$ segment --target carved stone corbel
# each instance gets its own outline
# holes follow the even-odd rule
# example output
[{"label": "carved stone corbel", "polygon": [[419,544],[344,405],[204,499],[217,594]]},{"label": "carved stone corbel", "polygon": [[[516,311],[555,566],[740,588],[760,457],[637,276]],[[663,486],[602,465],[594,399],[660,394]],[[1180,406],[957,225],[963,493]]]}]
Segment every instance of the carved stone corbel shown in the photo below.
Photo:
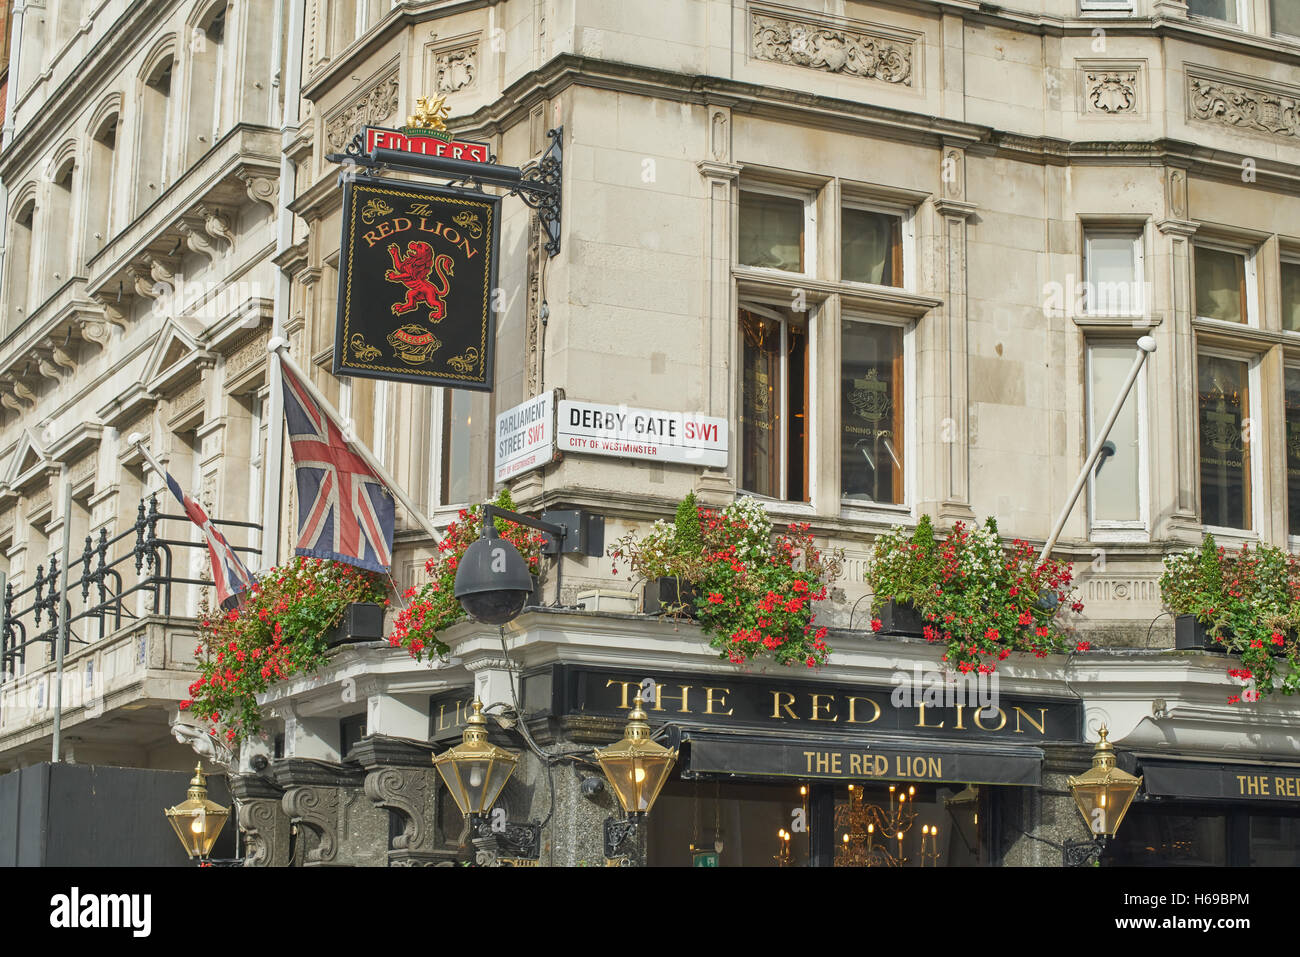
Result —
[{"label": "carved stone corbel", "polygon": [[388,814],[369,801],[363,790],[363,774],[359,768],[308,759],[289,758],[276,762],[273,773],[276,783],[285,787],[282,805],[284,812],[298,828],[298,840],[303,843],[301,853],[295,853],[304,866],[382,866],[387,863],[388,843]]},{"label": "carved stone corbel", "polygon": [[193,252],[204,256],[211,261],[215,261],[219,254],[205,233],[195,226],[183,220],[177,223],[177,228],[184,238],[186,246]]},{"label": "carved stone corbel", "polygon": [[236,775],[231,778],[231,790],[238,807],[237,823],[244,835],[247,849],[244,867],[289,867],[290,821],[282,809],[282,791],[257,775]]},{"label": "carved stone corbel", "polygon": [[365,795],[377,806],[400,816],[404,826],[401,833],[394,837],[388,855],[389,866],[435,866],[455,859],[456,851],[440,847],[437,831],[437,812],[438,790],[436,772],[432,765],[433,748],[427,744],[381,735],[372,735],[360,740],[350,754],[367,772],[364,784]]},{"label": "carved stone corbel", "polygon": [[245,171],[241,171],[236,175],[245,185],[247,193],[251,200],[269,205],[274,211],[277,207],[278,187],[278,181],[274,178],[258,175]]},{"label": "carved stone corbel", "polygon": [[57,345],[50,345],[53,360],[56,364],[70,371],[75,371],[77,367],[77,363],[75,359],[65,351]]},{"label": "carved stone corbel", "polygon": [[83,318],[78,320],[78,333],[81,338],[101,348],[105,348],[109,337],[108,322],[95,319],[87,319]]},{"label": "carved stone corbel", "polygon": [[234,246],[235,237],[230,224],[230,218],[218,209],[199,204],[196,211],[203,220],[205,230],[210,237],[223,240],[227,245],[227,251]]}]

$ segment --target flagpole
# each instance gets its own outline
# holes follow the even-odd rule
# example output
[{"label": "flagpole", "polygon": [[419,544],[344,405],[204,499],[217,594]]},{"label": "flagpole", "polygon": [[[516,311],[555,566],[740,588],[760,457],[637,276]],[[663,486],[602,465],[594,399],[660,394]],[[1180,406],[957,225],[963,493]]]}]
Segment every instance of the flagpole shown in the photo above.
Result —
[{"label": "flagpole", "polygon": [[406,494],[364,443],[358,438],[347,439],[349,429],[342,416],[312,382],[309,375],[287,355],[288,342],[282,338],[276,337],[269,341],[267,347],[288,369],[325,413],[344,434],[348,443],[371,468],[384,483],[393,496],[400,502],[414,521],[437,542],[441,541],[441,536],[427,517]]},{"label": "flagpole", "polygon": [[165,482],[166,471],[150,453],[143,446],[144,436],[140,433],[134,432],[127,436],[128,447],[134,447],[140,452],[142,456],[155,471],[160,479]]}]

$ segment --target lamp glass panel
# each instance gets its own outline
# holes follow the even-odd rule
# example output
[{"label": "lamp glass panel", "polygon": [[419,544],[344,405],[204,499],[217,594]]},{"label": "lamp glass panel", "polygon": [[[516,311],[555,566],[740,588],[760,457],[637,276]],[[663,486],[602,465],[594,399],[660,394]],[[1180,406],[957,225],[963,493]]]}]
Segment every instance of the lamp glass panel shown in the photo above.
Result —
[{"label": "lamp glass panel", "polygon": [[488,810],[494,805],[508,780],[515,766],[514,762],[497,759],[492,763],[484,792],[484,800],[483,811]]},{"label": "lamp glass panel", "polygon": [[658,760],[649,762],[638,761],[643,770],[644,777],[640,784],[639,803],[639,810],[649,811],[654,804],[661,790],[668,778],[675,761],[671,760]]},{"label": "lamp glass panel", "polygon": [[436,766],[453,799],[463,814],[475,813],[470,803],[470,797],[461,779],[460,769],[453,761],[446,761]]}]

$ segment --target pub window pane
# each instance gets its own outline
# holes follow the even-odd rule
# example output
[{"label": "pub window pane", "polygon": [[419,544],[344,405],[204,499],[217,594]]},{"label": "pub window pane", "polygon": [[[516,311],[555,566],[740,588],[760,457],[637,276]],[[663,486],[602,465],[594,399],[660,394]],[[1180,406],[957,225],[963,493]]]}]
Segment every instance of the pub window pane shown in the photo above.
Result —
[{"label": "pub window pane", "polygon": [[770,268],[802,273],[805,269],[804,243],[805,205],[802,200],[758,193],[742,191],[740,195],[739,239],[739,258],[742,265]]},{"label": "pub window pane", "polygon": [[1115,838],[1108,844],[1107,863],[1122,866],[1227,866],[1228,821],[1225,813],[1180,813],[1134,806],[1126,816]]},{"label": "pub window pane", "polygon": [[892,784],[869,781],[834,787],[834,867],[909,867],[978,866],[987,863],[987,852],[980,841],[979,820],[982,787],[978,786],[917,784],[902,781]]},{"label": "pub window pane", "polygon": [[1291,536],[1300,536],[1300,368],[1287,368],[1285,375],[1285,418],[1288,508],[1288,531]]},{"label": "pub window pane", "polygon": [[1085,249],[1086,291],[1089,312],[1101,315],[1124,315],[1137,314],[1142,312],[1140,236],[1133,234],[1095,234],[1087,236]]},{"label": "pub window pane", "polygon": [[[1136,383],[1130,392],[1112,429],[1091,477],[1094,523],[1134,523],[1141,522],[1139,398],[1139,389]],[[1136,350],[1130,344],[1096,344],[1090,348],[1089,382],[1089,448],[1095,440],[1133,365]]]},{"label": "pub window pane", "polygon": [[463,504],[470,500],[472,479],[470,430],[472,421],[471,410],[471,394],[462,390],[446,389],[444,393],[444,416],[442,436],[442,472],[441,505]]},{"label": "pub window pane", "polygon": [[841,380],[841,486],[844,499],[901,505],[904,500],[903,460],[904,454],[903,415],[904,411],[903,330],[897,327],[849,321],[843,325]]},{"label": "pub window pane", "polygon": [[1246,272],[1246,257],[1242,254],[1198,246],[1195,250],[1196,315],[1200,317],[1241,323],[1246,321],[1247,315]]},{"label": "pub window pane", "polygon": [[851,281],[898,287],[903,286],[902,221],[900,216],[846,207],[842,216],[842,279]]},{"label": "pub window pane", "polygon": [[[1238,0],[1187,0],[1189,14],[1196,16],[1208,17],[1235,23],[1237,22],[1238,11],[1237,6]],[[1292,0],[1286,0],[1289,4]]]},{"label": "pub window pane", "polygon": [[1204,524],[1229,528],[1250,529],[1252,512],[1250,450],[1244,429],[1244,420],[1250,416],[1248,385],[1248,364],[1243,361],[1200,355],[1198,362],[1199,421],[1200,433],[1200,483],[1202,520]]},{"label": "pub window pane", "polygon": [[1300,332],[1300,263],[1282,262],[1281,273],[1282,329],[1289,331]]},{"label": "pub window pane", "polygon": [[1283,34],[1294,37],[1300,37],[1300,4],[1293,0],[1270,0],[1271,29],[1274,34]]},{"label": "pub window pane", "polygon": [[[808,796],[800,794],[800,783],[776,784],[754,781],[731,782],[682,781],[678,770],[664,787],[647,821],[647,864],[653,867],[717,866],[722,867],[809,867],[810,829],[792,830],[792,808],[807,807]],[[782,830],[791,834],[788,843],[779,835]]]},{"label": "pub window pane", "polygon": [[806,328],[769,306],[740,309],[743,355],[741,426],[742,488],[755,494],[795,501],[807,501],[808,409],[808,353]]}]

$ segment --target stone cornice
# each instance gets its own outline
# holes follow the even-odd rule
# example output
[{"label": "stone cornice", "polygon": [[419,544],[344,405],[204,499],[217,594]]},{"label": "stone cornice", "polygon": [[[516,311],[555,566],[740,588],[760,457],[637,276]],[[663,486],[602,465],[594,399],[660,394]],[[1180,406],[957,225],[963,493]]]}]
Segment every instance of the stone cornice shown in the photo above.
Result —
[{"label": "stone cornice", "polygon": [[[892,141],[965,148],[971,155],[1000,155],[1042,165],[1115,165],[1176,166],[1209,178],[1240,180],[1242,157],[1213,147],[1175,139],[1080,141],[1015,133],[985,126],[861,102],[710,76],[693,76],[652,68],[563,54],[505,88],[496,101],[450,124],[457,136],[496,137],[528,119],[529,110],[539,101],[552,99],[571,86],[612,91],[702,105],[728,104],[734,115],[750,115]],[[1258,184],[1292,190],[1300,189],[1300,164],[1253,157]],[[304,217],[327,210],[336,170],[331,165],[321,178],[297,196],[292,208]],[[715,174],[725,172],[724,166],[704,168],[700,171]]]}]

